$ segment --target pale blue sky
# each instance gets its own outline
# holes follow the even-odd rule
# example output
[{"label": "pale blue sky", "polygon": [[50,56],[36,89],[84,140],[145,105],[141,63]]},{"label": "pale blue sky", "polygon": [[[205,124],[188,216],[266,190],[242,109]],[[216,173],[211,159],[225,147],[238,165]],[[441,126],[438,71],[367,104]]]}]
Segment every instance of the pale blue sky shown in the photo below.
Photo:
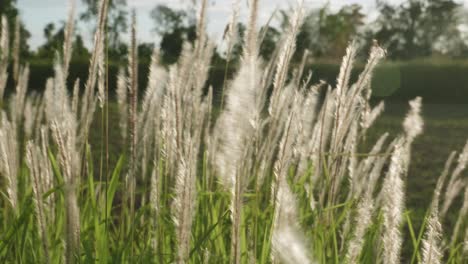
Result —
[{"label": "pale blue sky", "polygon": [[[22,18],[32,35],[30,42],[31,47],[35,49],[38,45],[44,41],[43,34],[44,27],[47,23],[64,21],[66,19],[68,7],[68,0],[18,0],[18,6],[20,10]],[[158,4],[165,4],[174,7],[185,5],[189,0],[127,0],[129,6],[136,8],[137,13],[139,37],[140,41],[149,42],[157,42],[157,36],[151,33],[152,22],[149,16],[150,10]],[[213,38],[218,39],[229,19],[232,0],[207,0],[210,2],[208,16],[209,22],[208,29]],[[364,7],[364,11],[372,16],[375,5],[375,0],[304,0],[308,8],[316,8],[321,6],[328,1],[332,9],[337,9],[344,4],[359,3]],[[260,0],[261,23],[267,20],[275,8],[286,8],[294,4],[296,0]],[[81,23],[79,26],[80,33],[84,35],[87,42],[91,39],[90,29]],[[247,0],[242,0],[242,17],[245,17],[247,9]],[[78,5],[78,9],[82,10],[81,0],[76,0]],[[386,0],[389,2],[398,3],[405,0]],[[458,0],[463,1],[468,2],[468,0]]]}]

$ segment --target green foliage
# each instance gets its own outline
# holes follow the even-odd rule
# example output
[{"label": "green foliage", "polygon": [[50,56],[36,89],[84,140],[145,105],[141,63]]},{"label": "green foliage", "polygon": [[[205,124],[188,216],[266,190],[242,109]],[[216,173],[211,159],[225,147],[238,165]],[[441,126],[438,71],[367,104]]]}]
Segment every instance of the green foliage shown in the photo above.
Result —
[{"label": "green foliage", "polygon": [[[461,62],[441,62],[411,61],[413,62],[385,63],[378,67],[374,75],[372,87],[375,100],[384,99],[389,102],[405,102],[417,96],[423,97],[424,102],[431,103],[447,104],[454,103],[465,103],[468,96],[468,65]],[[50,60],[43,61],[35,60],[30,63],[31,73],[30,78],[31,90],[42,91],[48,77],[53,76],[53,69]],[[339,70],[339,65],[332,63],[323,63],[317,62],[307,67],[305,72],[312,71],[312,82],[323,80],[334,86],[336,82],[336,77]],[[214,102],[220,104],[221,96],[221,88],[223,84],[225,68],[224,60],[219,60],[210,71],[209,82],[214,87]],[[71,65],[71,69],[68,87],[72,87],[71,80],[78,78],[85,80],[88,73],[88,60],[75,60]],[[148,71],[149,50],[145,52],[146,47],[142,47],[141,52],[147,55],[140,57],[139,73],[139,87],[146,88],[147,80],[146,75]],[[120,64],[111,62],[109,66],[110,76],[116,76]],[[115,96],[116,78],[109,78],[110,95]],[[356,79],[358,74],[362,70],[362,66],[357,66],[353,72],[352,78]],[[14,87],[10,80],[7,91],[13,91]],[[228,77],[232,76],[234,64],[228,71]]]},{"label": "green foliage", "polygon": [[[0,16],[5,16],[7,19],[9,25],[10,39],[9,43],[13,43],[14,37],[15,27],[17,16],[19,15],[19,11],[17,7],[17,0],[0,0]],[[20,38],[21,36],[20,43],[20,58],[27,58],[31,55],[29,49],[28,40],[31,36],[30,32],[26,28],[24,24],[20,20]]]},{"label": "green foliage", "polygon": [[[104,175],[101,182],[97,163],[98,155],[92,155],[91,150],[99,150],[101,142],[100,120],[96,120],[86,153],[88,164],[86,180],[82,181],[80,192],[81,253],[79,257],[82,263],[173,263],[175,259],[175,231],[170,208],[174,193],[171,187],[174,179],[163,173],[158,184],[160,210],[156,212],[147,206],[138,208],[134,219],[122,207],[125,191],[125,175],[122,170],[127,161],[121,150],[111,150],[113,154],[110,161],[111,170],[106,181]],[[406,219],[403,230],[408,237],[404,246],[403,263],[418,263],[419,246],[424,229],[425,209],[428,205],[432,191],[447,154],[454,148],[462,144],[464,139],[456,136],[467,129],[466,108],[453,106],[444,114],[441,107],[428,105],[425,111],[427,118],[427,132],[415,143],[413,159],[408,177],[408,211],[405,215]],[[189,263],[224,263],[229,262],[231,221],[228,210],[230,202],[229,193],[216,181],[216,175],[211,174],[206,156],[202,156],[202,165],[199,169],[196,183],[198,196],[192,234]],[[38,263],[44,256],[41,240],[38,235],[38,228],[30,184],[29,170],[24,165],[19,176],[23,183],[20,189],[23,194],[17,214],[1,200],[0,220],[0,262],[5,263]],[[299,203],[299,224],[304,227],[304,234],[313,245],[310,249],[319,263],[342,263],[343,259],[340,253],[340,232],[337,227],[343,224],[345,213],[354,209],[355,203],[340,204],[318,211],[311,212],[307,197],[308,174],[298,181],[288,181]],[[242,228],[244,240],[247,236],[251,239],[242,243],[247,246],[242,249],[245,261],[251,257],[258,263],[271,263],[271,231],[273,208],[270,202],[272,175],[270,174],[260,186],[253,181],[244,197]],[[43,199],[55,194],[55,220],[48,224],[47,231],[49,238],[52,263],[61,263],[64,250],[62,243],[65,210],[63,186],[63,179],[52,149],[49,154],[57,184],[55,188],[47,191]],[[400,130],[400,123],[405,110],[402,104],[390,105],[387,113],[370,132],[367,141],[371,144],[384,130],[396,135]],[[379,258],[375,246],[380,239],[378,215],[376,221],[369,229],[360,263],[373,264]],[[109,137],[110,145],[120,145],[118,123],[112,121]],[[449,263],[455,264],[462,263],[461,249],[458,244],[452,249]],[[453,212],[445,224],[446,230],[450,230],[457,213]],[[117,115],[117,111],[111,102],[110,121]],[[323,216],[332,211],[335,217],[328,221]],[[140,184],[139,195],[144,195],[146,187]],[[428,160],[425,153],[439,153]],[[130,240],[130,230],[135,230],[135,239]],[[165,163],[156,164],[164,172]],[[461,117],[452,116],[458,111]],[[294,169],[289,174],[294,176]]]},{"label": "green foliage", "polygon": [[192,44],[196,38],[196,27],[194,18],[185,11],[172,9],[164,5],[157,5],[151,12],[151,17],[154,21],[155,24],[154,29],[161,37],[160,49],[162,62],[166,64],[171,64],[177,61],[181,52],[184,41],[187,41]]},{"label": "green foliage", "polygon": [[[52,62],[56,55],[57,51],[61,50],[64,41],[65,23],[64,23],[57,29],[55,23],[50,23],[45,26],[44,31],[44,36],[46,41],[43,45],[39,46],[35,56],[38,59],[49,60]],[[72,59],[75,60],[82,59],[80,60],[85,60],[89,59],[90,55],[89,51],[85,46],[81,35],[77,34],[73,43],[73,47]]]},{"label": "green foliage", "polygon": [[[301,31],[297,38],[297,43],[296,60],[299,60],[306,49],[309,49],[315,57],[341,58],[350,41],[354,39],[358,36],[359,30],[364,24],[365,15],[362,11],[362,6],[355,4],[350,5],[344,5],[338,12],[334,13],[330,11],[329,4],[320,9],[310,11],[304,20],[304,24],[301,29]],[[282,11],[283,21],[283,30],[287,29],[287,25],[290,18],[288,13]]]},{"label": "green foliage", "polygon": [[[108,10],[108,21],[107,25],[108,39],[108,43],[109,49],[113,50],[117,50],[122,43],[121,34],[127,32],[128,27],[127,20],[128,15],[127,6],[127,0],[110,0]],[[86,5],[86,9],[81,15],[81,19],[86,22],[95,21],[98,16],[99,9],[99,5],[100,1],[94,0],[81,0]]]},{"label": "green foliage", "polygon": [[377,20],[378,30],[374,32],[375,38],[379,40],[388,50],[391,58],[402,59],[407,59],[430,56],[436,53],[449,53],[453,55],[460,55],[461,52],[460,47],[466,49],[466,45],[461,38],[461,33],[458,27],[460,20],[458,14],[460,4],[452,0],[412,0],[403,2],[400,6],[395,6],[382,1],[378,1],[378,8],[380,15]]}]

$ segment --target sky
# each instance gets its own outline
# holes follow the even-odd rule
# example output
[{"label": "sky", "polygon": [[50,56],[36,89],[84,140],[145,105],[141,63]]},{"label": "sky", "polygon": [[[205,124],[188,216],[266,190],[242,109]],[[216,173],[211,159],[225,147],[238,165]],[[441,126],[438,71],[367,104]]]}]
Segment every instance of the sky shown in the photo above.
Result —
[{"label": "sky", "polygon": [[[36,49],[40,44],[44,42],[43,29],[49,22],[60,23],[66,20],[69,0],[17,0],[18,7],[22,18],[27,28],[31,33],[30,45],[32,49]],[[159,4],[164,4],[175,8],[187,5],[188,0],[127,0],[129,7],[135,8],[137,15],[138,33],[140,42],[158,42],[158,37],[152,32],[153,24],[149,14],[152,8]],[[208,0],[209,4],[208,11],[208,30],[211,36],[216,40],[220,38],[225,27],[229,20],[231,12],[232,0]],[[309,8],[318,8],[329,2],[331,10],[337,10],[342,6],[348,4],[357,3],[363,6],[364,13],[370,16],[375,15],[375,0],[305,0],[305,5]],[[259,24],[265,23],[275,9],[282,9],[294,6],[295,0],[260,0],[260,19]],[[78,32],[84,36],[86,43],[91,43],[92,36],[90,27],[80,23],[78,27]],[[245,20],[247,12],[247,0],[241,0],[241,20]],[[83,6],[81,0],[77,0],[78,13],[83,12]],[[405,0],[386,0],[389,2],[397,4]],[[465,6],[468,6],[468,0],[457,0],[460,1],[465,1]]]}]

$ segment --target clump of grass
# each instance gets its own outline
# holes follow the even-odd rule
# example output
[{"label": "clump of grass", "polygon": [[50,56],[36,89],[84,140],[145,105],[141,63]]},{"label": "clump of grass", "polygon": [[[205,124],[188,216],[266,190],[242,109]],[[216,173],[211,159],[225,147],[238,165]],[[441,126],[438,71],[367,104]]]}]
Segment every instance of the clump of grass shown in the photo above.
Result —
[{"label": "clump of grass", "polygon": [[[410,101],[408,114],[403,123],[403,133],[392,140],[385,132],[367,153],[359,152],[369,130],[384,109],[383,101],[373,108],[370,103],[372,74],[386,53],[379,45],[371,48],[366,66],[353,84],[351,74],[358,50],[354,42],[349,45],[334,88],[324,82],[311,83],[311,73],[304,72],[306,58],[297,68],[291,62],[304,11],[302,1],[297,5],[287,30],[270,61],[264,62],[258,55],[262,37],[257,27],[260,4],[255,0],[250,2],[250,14],[239,68],[233,79],[225,81],[226,96],[217,116],[213,114],[213,87],[205,90],[215,45],[206,32],[207,0],[200,2],[195,44],[185,43],[179,61],[168,67],[160,66],[158,50],[153,51],[145,93],[138,93],[136,14],[132,16],[131,46],[127,68],[120,69],[117,79],[117,119],[105,113],[115,103],[110,101],[106,89],[105,32],[108,1],[100,1],[98,22],[87,80],[81,94],[79,80],[74,80],[73,92],[69,96],[67,84],[74,26],[73,3],[66,28],[64,48],[57,52],[53,76],[48,81],[43,95],[27,95],[28,68],[15,59],[13,77],[18,73],[15,92],[7,101],[11,103],[1,116],[0,131],[0,165],[2,197],[0,251],[0,261],[9,263],[25,261],[55,263],[101,262],[107,263],[392,263],[410,262],[432,263],[464,263],[467,258],[467,183],[462,174],[468,161],[467,145],[459,156],[456,167],[452,170],[455,153],[451,154],[437,184],[433,199],[418,236],[411,221],[407,223],[414,252],[412,259],[401,254],[408,215],[405,205],[405,185],[414,141],[423,131],[420,97]],[[103,132],[102,142],[91,142],[96,106],[101,108],[101,129],[115,128],[120,134],[122,152],[112,171],[103,170],[104,151],[108,162],[108,135]],[[3,96],[9,61],[9,40],[6,19],[2,18],[0,41],[0,91]],[[446,214],[464,188],[465,194],[454,229],[442,228]],[[235,7],[228,33],[228,51],[236,39],[235,26],[239,10]],[[93,155],[101,149],[101,168],[95,171]]]}]

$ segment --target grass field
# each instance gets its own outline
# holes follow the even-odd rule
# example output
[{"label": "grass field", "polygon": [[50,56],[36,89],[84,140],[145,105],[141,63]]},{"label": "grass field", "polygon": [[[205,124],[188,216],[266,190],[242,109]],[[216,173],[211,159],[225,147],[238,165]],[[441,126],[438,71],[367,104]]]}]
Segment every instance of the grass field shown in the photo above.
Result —
[{"label": "grass field", "polygon": [[[468,135],[468,105],[456,104],[424,104],[422,114],[425,122],[424,133],[414,142],[409,172],[406,181],[407,207],[408,213],[413,222],[416,233],[420,228],[422,223],[435,187],[438,179],[442,172],[444,165],[450,153],[455,149],[459,149],[466,143],[466,139]],[[407,104],[397,103],[387,103],[385,111],[369,134],[369,142],[374,142],[378,136],[385,132],[395,135],[401,131],[401,121],[405,114],[406,109],[408,108]],[[452,229],[458,213],[458,209],[454,209],[449,211],[443,225],[446,230]],[[414,250],[408,240],[404,240],[408,242],[403,245],[403,254],[407,256]],[[462,197],[458,197],[453,208],[458,208],[462,201]],[[406,237],[409,231],[407,225],[405,225]],[[464,178],[468,175],[465,171]]]},{"label": "grass field", "polygon": [[[441,173],[445,162],[451,151],[462,148],[468,137],[468,105],[456,104],[423,104],[423,116],[425,123],[424,132],[414,143],[411,163],[407,183],[408,199],[407,203],[411,210],[420,217],[426,210],[430,202],[428,198],[432,196],[437,180]],[[372,146],[379,136],[388,131],[391,136],[397,136],[401,131],[401,124],[408,109],[408,103],[398,103],[386,102],[385,106],[385,110],[381,116],[370,130],[368,134],[367,142]],[[112,103],[110,105],[109,123],[110,125],[110,158],[111,164],[115,164],[118,158],[117,153],[121,153],[123,148],[118,125],[118,118],[117,105]],[[97,148],[101,148],[102,137],[100,113],[97,113],[93,123],[93,132],[89,134],[91,138],[90,144]],[[95,165],[99,164],[99,157],[96,157]],[[468,176],[468,172],[464,173]]]},{"label": "grass field", "polygon": [[[6,98],[0,121],[1,208],[0,213],[0,263],[195,263],[376,264],[415,264],[466,263],[468,255],[468,187],[465,170],[468,165],[468,113],[467,105],[435,105],[431,99],[444,86],[436,85],[431,91],[421,92],[397,104],[388,102],[382,118],[382,105],[373,103],[371,86],[375,84],[377,92],[382,84],[372,73],[387,54],[378,44],[371,47],[366,65],[355,76],[352,71],[359,48],[354,42],[347,49],[334,83],[330,85],[310,83],[310,75],[304,75],[306,56],[300,66],[291,63],[305,6],[298,5],[276,56],[267,64],[258,55],[260,33],[256,27],[259,1],[251,1],[249,21],[243,44],[242,59],[233,76],[226,79],[224,91],[209,80],[214,46],[205,31],[207,0],[201,2],[195,45],[185,44],[179,62],[169,67],[160,63],[160,53],[155,49],[147,74],[138,75],[136,17],[133,12],[128,66],[116,76],[105,67],[106,12],[109,2],[104,0],[100,5],[94,48],[84,91],[80,91],[79,81],[70,75],[71,37],[65,38],[62,57],[58,52],[52,77],[47,80],[43,96],[29,92],[29,68],[25,64],[15,76],[16,90]],[[0,84],[6,83],[8,76],[8,52],[0,56]],[[8,26],[2,22],[0,49],[8,50]],[[67,24],[65,36],[71,36],[74,26],[73,10]],[[394,78],[385,78],[385,90],[391,89]],[[234,40],[236,22],[232,20],[229,33]],[[137,85],[145,78],[149,81],[147,86]],[[18,56],[14,56],[16,68],[20,66]],[[225,96],[218,107],[218,94]],[[107,95],[116,89],[116,99]],[[110,83],[109,79],[117,80],[115,87]]]},{"label": "grass field", "polygon": [[[427,198],[431,196],[437,180],[443,170],[444,164],[451,151],[461,148],[466,142],[468,135],[468,105],[452,104],[423,104],[423,110],[422,115],[424,119],[425,123],[424,133],[414,142],[411,163],[407,181],[408,206],[416,212],[424,212],[430,202]],[[369,132],[369,142],[375,141],[376,137],[384,132],[388,132],[395,135],[401,131],[401,122],[408,108],[407,104],[397,103],[387,103],[385,111],[381,118],[377,120],[375,127]]]},{"label": "grass field", "polygon": [[[460,150],[466,142],[468,135],[468,105],[458,104],[423,104],[422,115],[424,119],[424,132],[413,144],[411,160],[408,176],[405,180],[407,197],[406,202],[407,216],[411,219],[415,233],[419,232],[432,197],[435,186],[449,154],[454,150]],[[402,130],[402,122],[409,108],[407,103],[386,102],[384,111],[382,115],[368,132],[366,141],[370,146],[363,146],[364,149],[373,145],[380,135],[388,131],[391,137],[396,137]],[[111,168],[116,163],[119,157],[117,154],[122,152],[124,148],[120,139],[117,105],[111,102],[109,109],[110,130],[110,160]],[[98,113],[93,123],[93,131],[90,135],[90,143],[93,149],[100,149],[102,140],[100,113]],[[408,226],[405,222],[403,229],[406,237],[403,249],[403,256],[408,259],[415,250],[410,242]],[[458,209],[448,211],[447,216],[443,225],[448,230],[452,229],[458,216]],[[95,153],[95,175],[99,175],[99,165],[100,161],[98,153]],[[460,208],[462,197],[458,197],[451,208]],[[464,172],[464,177],[468,177],[468,172]]]}]

